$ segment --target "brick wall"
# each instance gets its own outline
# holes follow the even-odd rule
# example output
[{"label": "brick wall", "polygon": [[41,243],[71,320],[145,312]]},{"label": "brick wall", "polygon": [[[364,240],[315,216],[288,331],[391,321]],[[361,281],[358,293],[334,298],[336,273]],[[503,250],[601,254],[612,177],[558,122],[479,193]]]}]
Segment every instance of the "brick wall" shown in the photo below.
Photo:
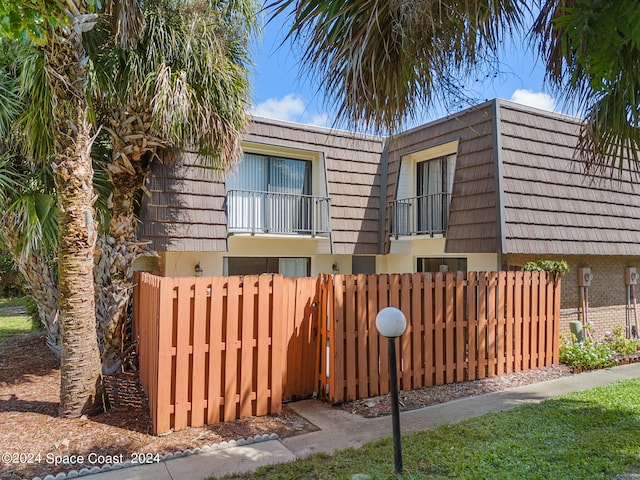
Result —
[{"label": "brick wall", "polygon": [[[590,267],[593,277],[587,293],[588,297],[588,319],[592,324],[595,338],[601,338],[607,332],[618,326],[626,327],[627,319],[627,287],[625,283],[625,268],[631,266],[640,269],[640,256],[613,257],[609,256],[557,256],[551,255],[540,257],[525,255],[506,255],[502,266],[511,269],[521,267],[524,263],[541,259],[558,260],[564,260],[569,263],[570,271],[562,278],[561,319],[561,332],[569,332],[569,321],[581,319],[581,289],[578,285],[578,267]],[[640,303],[640,284],[635,289],[637,299]],[[640,318],[640,305],[637,313]]]}]

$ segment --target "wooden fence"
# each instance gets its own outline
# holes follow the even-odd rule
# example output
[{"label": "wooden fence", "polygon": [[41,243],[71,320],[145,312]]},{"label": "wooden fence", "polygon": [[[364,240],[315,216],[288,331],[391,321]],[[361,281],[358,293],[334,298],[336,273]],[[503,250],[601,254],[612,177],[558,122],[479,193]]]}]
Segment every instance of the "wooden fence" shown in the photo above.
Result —
[{"label": "wooden fence", "polygon": [[278,275],[196,278],[166,278],[145,273],[137,275],[134,297],[134,333],[139,340],[140,379],[149,399],[155,433],[281,411],[282,401],[308,397],[315,391],[333,403],[385,394],[390,390],[386,339],[378,335],[374,321],[379,310],[389,305],[402,309],[409,326],[399,341],[400,389],[407,390],[486,377],[546,366],[558,362],[560,283],[542,273],[520,272],[468,273],[364,275],[321,275],[317,278],[290,279]]},{"label": "wooden fence", "polygon": [[134,333],[139,340],[139,362],[141,382],[148,396],[155,433],[253,416],[279,412],[283,401],[309,396],[315,383],[317,332],[312,329],[319,310],[318,291],[319,281],[314,278],[293,279],[275,275],[197,278],[169,278],[143,273],[137,275],[134,299]]},{"label": "wooden fence", "polygon": [[328,317],[320,327],[320,343],[327,345],[329,361],[320,361],[318,381],[321,390],[331,402],[340,402],[386,394],[389,390],[387,339],[379,335],[375,326],[376,313],[386,306],[398,307],[407,318],[407,328],[397,347],[400,389],[407,390],[482,378],[552,365],[558,362],[560,297],[560,283],[543,272],[426,273],[424,274],[335,276],[330,286]]}]

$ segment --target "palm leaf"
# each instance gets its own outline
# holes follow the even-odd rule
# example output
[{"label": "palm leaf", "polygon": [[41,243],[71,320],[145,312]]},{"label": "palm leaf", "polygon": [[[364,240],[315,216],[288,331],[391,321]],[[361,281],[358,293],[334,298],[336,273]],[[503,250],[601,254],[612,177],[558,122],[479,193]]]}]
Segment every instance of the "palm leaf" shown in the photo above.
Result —
[{"label": "palm leaf", "polygon": [[438,102],[445,102],[461,96],[452,79],[464,77],[475,71],[490,67],[497,59],[497,51],[505,34],[520,27],[525,2],[519,0],[450,2],[426,0],[395,2],[368,0],[349,2],[298,0],[278,0],[267,7],[277,16],[291,11],[292,26],[288,36],[303,48],[301,63],[308,74],[320,79],[322,92],[336,108],[338,122],[365,126],[376,131],[395,131],[404,121]]}]

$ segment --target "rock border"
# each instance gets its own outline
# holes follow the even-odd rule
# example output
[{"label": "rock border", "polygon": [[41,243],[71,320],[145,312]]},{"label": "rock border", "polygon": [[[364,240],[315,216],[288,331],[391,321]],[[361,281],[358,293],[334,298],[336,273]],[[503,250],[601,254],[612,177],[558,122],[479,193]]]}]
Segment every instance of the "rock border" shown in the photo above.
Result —
[{"label": "rock border", "polygon": [[[158,463],[167,461],[175,458],[179,458],[231,448],[259,443],[274,440],[278,440],[279,436],[275,433],[270,433],[247,438],[242,438],[235,440],[231,440],[192,449],[188,449],[162,455]],[[64,480],[82,477],[98,473],[102,473],[114,470],[145,465],[143,464],[135,464],[128,460],[123,463],[108,464],[100,466],[85,467],[78,470],[72,470],[68,472],[61,472],[55,475],[49,474],[44,477],[34,477],[30,480]]]}]

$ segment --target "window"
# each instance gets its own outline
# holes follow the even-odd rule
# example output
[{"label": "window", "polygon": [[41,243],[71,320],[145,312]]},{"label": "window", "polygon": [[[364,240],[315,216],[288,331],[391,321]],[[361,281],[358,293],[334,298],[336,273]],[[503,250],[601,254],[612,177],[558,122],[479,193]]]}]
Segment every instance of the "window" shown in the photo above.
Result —
[{"label": "window", "polygon": [[227,179],[227,207],[229,231],[235,233],[315,234],[328,228],[328,198],[312,197],[312,161],[250,153],[245,153],[241,162],[232,170]]},{"label": "window", "polygon": [[467,271],[467,259],[465,258],[441,257],[443,258],[417,258],[417,272],[431,272],[448,271],[452,272],[461,271]]},{"label": "window", "polygon": [[445,233],[449,215],[449,207],[455,170],[455,154],[435,159],[421,162],[417,164],[416,204],[417,208],[417,233]]},{"label": "window", "polygon": [[264,273],[279,273],[288,277],[306,277],[310,276],[310,258],[268,257],[224,257],[224,275],[258,275]]},{"label": "window", "polygon": [[375,256],[352,256],[352,274],[376,274],[376,260]]},{"label": "window", "polygon": [[401,160],[397,183],[396,199],[390,202],[390,234],[394,237],[416,235],[445,235],[448,227],[450,205],[456,167],[456,160],[458,145],[458,141],[452,141],[404,155]]}]

